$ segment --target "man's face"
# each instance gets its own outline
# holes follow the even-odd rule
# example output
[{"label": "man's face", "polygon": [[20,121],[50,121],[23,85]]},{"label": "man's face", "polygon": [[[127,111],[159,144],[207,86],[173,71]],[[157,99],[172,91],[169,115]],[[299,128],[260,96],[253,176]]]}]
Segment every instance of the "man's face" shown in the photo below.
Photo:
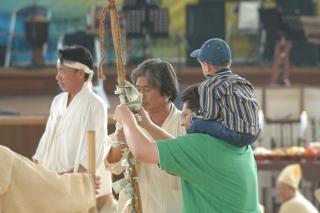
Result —
[{"label": "man's face", "polygon": [[280,182],[278,182],[276,187],[276,191],[277,197],[281,203],[285,202],[289,200],[294,196],[295,190],[287,184]]},{"label": "man's face", "polygon": [[166,97],[160,95],[160,90],[157,88],[156,88],[149,84],[148,80],[143,76],[139,76],[141,77],[138,77],[136,82],[136,86],[138,90],[142,95],[143,96],[142,101],[142,105],[146,111],[150,112],[148,113],[156,112],[162,109],[168,102]]},{"label": "man's face", "polygon": [[64,92],[73,93],[81,88],[84,82],[84,71],[80,70],[73,69],[66,66],[62,64],[58,63],[57,66],[57,71],[56,80],[57,80],[60,87]]},{"label": "man's face", "polygon": [[181,116],[182,116],[181,119],[181,125],[185,127],[186,129],[190,127],[191,125],[191,123],[192,111],[188,108],[187,103],[183,103],[182,113]]}]

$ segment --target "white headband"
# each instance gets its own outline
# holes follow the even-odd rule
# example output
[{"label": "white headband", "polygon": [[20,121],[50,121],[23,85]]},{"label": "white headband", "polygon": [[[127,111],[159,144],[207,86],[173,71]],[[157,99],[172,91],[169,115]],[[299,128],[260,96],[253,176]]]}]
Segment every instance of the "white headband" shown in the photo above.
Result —
[{"label": "white headband", "polygon": [[86,65],[79,62],[64,60],[63,63],[61,63],[60,59],[58,59],[57,63],[59,64],[63,64],[64,65],[70,68],[76,69],[80,69],[84,71],[85,73],[89,74],[88,82],[89,81],[91,81],[94,73],[93,70],[92,70],[87,66]]}]

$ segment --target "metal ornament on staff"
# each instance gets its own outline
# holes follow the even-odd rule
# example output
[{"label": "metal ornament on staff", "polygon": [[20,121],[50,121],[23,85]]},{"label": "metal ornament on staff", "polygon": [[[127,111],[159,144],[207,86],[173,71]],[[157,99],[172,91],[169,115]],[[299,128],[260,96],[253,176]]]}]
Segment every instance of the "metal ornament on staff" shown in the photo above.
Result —
[{"label": "metal ornament on staff", "polygon": [[[116,55],[116,64],[117,68],[118,84],[115,93],[119,95],[120,103],[127,104],[132,111],[139,111],[141,104],[141,95],[134,86],[125,80],[125,72],[122,55],[121,34],[119,24],[119,19],[116,7],[114,0],[109,0],[108,5],[104,7],[101,13],[100,18],[100,28],[99,32],[100,40],[100,44],[101,60],[99,64],[99,78],[104,80],[103,66],[105,59],[105,19],[108,12],[110,12],[112,37]],[[136,162],[127,146],[123,151],[122,155],[124,159],[120,164],[125,167],[124,178],[114,183],[113,182],[113,187],[117,194],[122,191],[131,199],[125,204],[124,210],[128,210],[132,213],[142,213],[142,209],[140,193],[138,183],[138,179],[135,166]],[[117,145],[122,144],[126,144],[125,141],[118,141]]]}]

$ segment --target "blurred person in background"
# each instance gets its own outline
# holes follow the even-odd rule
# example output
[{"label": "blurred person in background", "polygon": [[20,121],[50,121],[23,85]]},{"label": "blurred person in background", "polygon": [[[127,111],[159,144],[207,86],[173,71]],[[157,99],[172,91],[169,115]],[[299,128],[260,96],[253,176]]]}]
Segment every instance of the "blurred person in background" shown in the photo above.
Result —
[{"label": "blurred person in background", "polygon": [[301,180],[302,174],[301,166],[298,164],[292,164],[284,168],[279,175],[277,181],[277,196],[280,202],[282,203],[280,207],[279,213],[318,213],[318,211],[313,204],[304,197],[299,191],[299,185]]},{"label": "blurred person in background", "polygon": [[289,30],[288,24],[284,23],[282,16],[283,9],[277,4],[277,0],[262,0],[261,7],[264,11],[265,17],[261,17],[266,20],[265,25],[270,25],[264,27],[268,32],[274,41],[273,56],[273,64],[272,69],[271,84],[280,84],[290,86],[290,82],[289,77],[291,69],[290,59],[290,55],[292,47],[292,39]]}]

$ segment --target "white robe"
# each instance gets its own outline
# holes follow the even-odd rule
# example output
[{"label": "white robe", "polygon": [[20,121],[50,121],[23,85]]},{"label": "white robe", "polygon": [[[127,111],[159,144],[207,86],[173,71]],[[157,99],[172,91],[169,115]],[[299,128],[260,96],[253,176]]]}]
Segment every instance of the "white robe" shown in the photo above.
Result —
[{"label": "white robe", "polygon": [[[137,171],[139,179],[139,186],[141,198],[142,202],[143,212],[158,213],[177,213],[182,212],[182,193],[180,183],[180,178],[169,174],[161,170],[156,164],[137,163]],[[185,135],[186,133],[185,128],[181,124],[181,113],[172,103],[172,106],[169,114],[161,128],[165,130],[169,133],[175,136]],[[110,169],[113,173],[120,174],[123,170],[119,163],[111,164],[105,160],[106,167]],[[111,140],[116,140],[115,135],[111,135]],[[123,207],[121,203],[119,203],[120,209]],[[110,145],[107,154],[108,156],[110,149]]]},{"label": "white robe", "polygon": [[112,193],[111,182],[111,174],[105,170],[103,164],[107,143],[107,122],[108,118],[107,109],[102,99],[95,94],[87,83],[85,83],[80,91],[76,95],[67,107],[68,93],[64,92],[55,97],[51,105],[50,113],[44,134],[41,138],[36,152],[32,159],[37,160],[40,164],[59,173],[70,171],[72,168],[75,173],[78,169],[80,164],[86,168],[87,168],[87,134],[88,130],[95,130],[96,160],[97,175],[101,177],[101,186],[99,195],[108,194]]},{"label": "white robe", "polygon": [[94,207],[95,201],[95,189],[92,177],[88,174],[83,173],[58,175],[57,173],[47,169],[40,165],[34,163],[24,157],[13,152],[4,146],[0,146],[0,169],[1,173],[0,178],[0,213],[84,213],[88,213],[90,208]]},{"label": "white robe", "polygon": [[294,197],[291,199],[283,203],[280,208],[279,213],[318,213],[318,210],[314,207],[312,203],[305,198],[299,191],[297,191]]}]

